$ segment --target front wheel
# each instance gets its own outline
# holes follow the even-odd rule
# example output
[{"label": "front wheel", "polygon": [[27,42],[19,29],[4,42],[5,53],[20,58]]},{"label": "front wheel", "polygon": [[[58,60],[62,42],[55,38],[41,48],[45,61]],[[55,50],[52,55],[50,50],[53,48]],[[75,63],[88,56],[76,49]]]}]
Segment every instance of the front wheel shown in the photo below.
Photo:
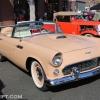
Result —
[{"label": "front wheel", "polygon": [[41,65],[40,66],[39,62],[35,61],[32,61],[31,66],[31,72],[32,78],[36,86],[37,87],[42,91],[46,91],[47,89],[47,87],[45,83],[44,84],[45,75]]},{"label": "front wheel", "polygon": [[83,36],[91,37],[95,37],[91,34],[86,34]]},{"label": "front wheel", "polygon": [[6,60],[6,59],[0,52],[0,62],[2,62]]}]

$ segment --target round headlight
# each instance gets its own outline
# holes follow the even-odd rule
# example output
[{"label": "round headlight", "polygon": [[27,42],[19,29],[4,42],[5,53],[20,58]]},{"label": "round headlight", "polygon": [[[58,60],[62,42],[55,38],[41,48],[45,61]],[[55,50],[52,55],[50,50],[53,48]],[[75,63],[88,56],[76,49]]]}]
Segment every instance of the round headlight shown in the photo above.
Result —
[{"label": "round headlight", "polygon": [[58,55],[55,55],[52,61],[54,65],[54,66],[58,66],[61,65],[62,61],[62,55],[60,54],[56,54]]}]

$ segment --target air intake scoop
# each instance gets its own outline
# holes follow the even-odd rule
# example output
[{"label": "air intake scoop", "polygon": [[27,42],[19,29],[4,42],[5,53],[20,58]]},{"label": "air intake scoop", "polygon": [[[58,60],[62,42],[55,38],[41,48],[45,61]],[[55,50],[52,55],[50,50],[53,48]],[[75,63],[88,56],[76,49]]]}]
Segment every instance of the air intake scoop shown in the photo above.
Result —
[{"label": "air intake scoop", "polygon": [[60,39],[67,38],[67,37],[63,35],[61,36],[57,36],[56,39]]}]

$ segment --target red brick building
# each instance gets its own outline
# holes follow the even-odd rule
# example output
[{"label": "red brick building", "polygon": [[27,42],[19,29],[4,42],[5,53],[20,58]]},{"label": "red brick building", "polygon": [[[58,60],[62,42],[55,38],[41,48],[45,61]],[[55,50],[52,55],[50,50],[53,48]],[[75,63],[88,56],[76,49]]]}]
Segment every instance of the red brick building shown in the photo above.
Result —
[{"label": "red brick building", "polygon": [[5,25],[14,24],[14,18],[13,15],[14,17],[13,13],[14,7],[13,0],[0,0],[0,26]]}]

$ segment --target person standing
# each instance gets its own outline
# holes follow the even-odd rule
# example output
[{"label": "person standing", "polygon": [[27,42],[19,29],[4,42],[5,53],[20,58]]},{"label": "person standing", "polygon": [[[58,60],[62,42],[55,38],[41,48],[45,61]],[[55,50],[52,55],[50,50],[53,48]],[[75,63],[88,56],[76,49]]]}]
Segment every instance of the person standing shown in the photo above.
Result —
[{"label": "person standing", "polygon": [[43,20],[42,15],[39,19],[39,23],[40,21],[42,24]]},{"label": "person standing", "polygon": [[44,20],[47,20],[47,12],[45,12],[44,15]]},{"label": "person standing", "polygon": [[15,25],[17,22],[17,17],[15,12],[14,15]]}]

